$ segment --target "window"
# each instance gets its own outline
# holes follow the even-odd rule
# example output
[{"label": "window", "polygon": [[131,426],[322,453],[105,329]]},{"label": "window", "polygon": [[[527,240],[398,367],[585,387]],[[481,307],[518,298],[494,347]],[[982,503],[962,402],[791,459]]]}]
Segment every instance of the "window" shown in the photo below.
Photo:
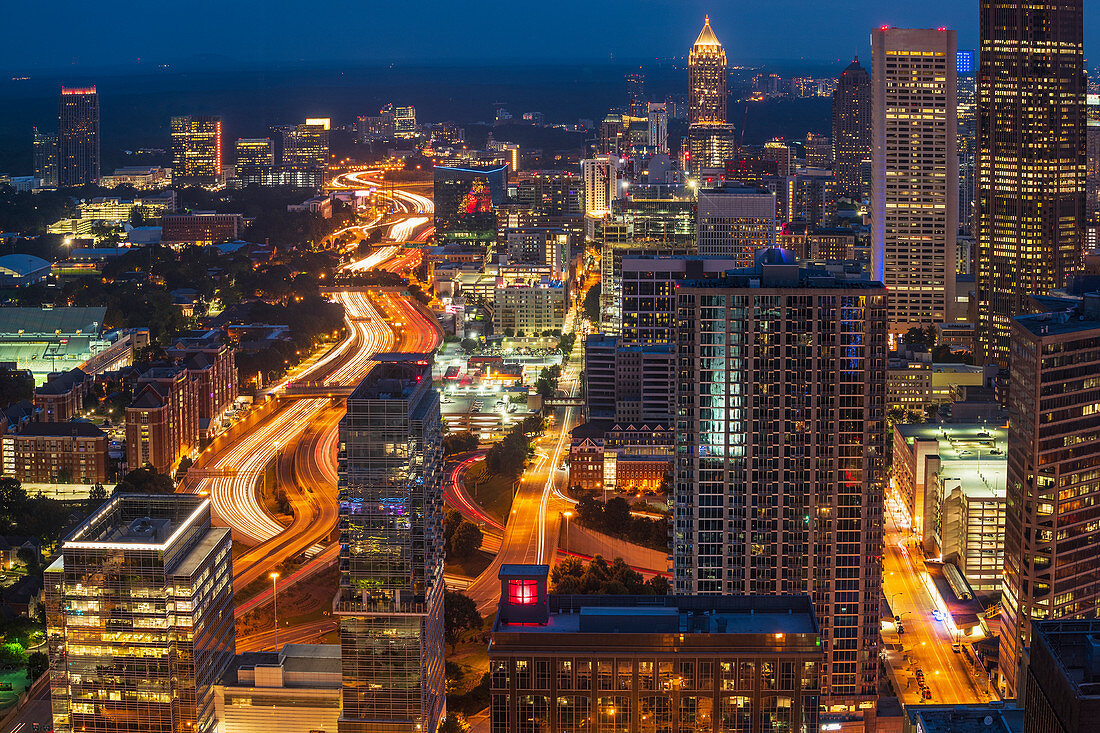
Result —
[{"label": "window", "polygon": [[537,580],[509,580],[508,587],[508,600],[511,605],[533,605],[537,603],[538,597]]}]

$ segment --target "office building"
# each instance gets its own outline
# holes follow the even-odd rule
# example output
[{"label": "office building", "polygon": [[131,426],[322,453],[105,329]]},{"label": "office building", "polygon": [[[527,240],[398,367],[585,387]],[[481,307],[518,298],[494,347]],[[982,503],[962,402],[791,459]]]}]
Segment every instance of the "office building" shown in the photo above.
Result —
[{"label": "office building", "polygon": [[493,326],[496,331],[521,335],[532,336],[548,331],[559,333],[562,329],[567,308],[567,291],[560,280],[554,281],[544,278],[541,282],[519,283],[494,288]]},{"label": "office building", "polygon": [[727,118],[727,59],[723,48],[712,30],[707,15],[704,25],[693,46],[689,55],[689,123],[694,124],[725,123]]},{"label": "office building", "polygon": [[532,730],[641,732],[646,731],[818,731],[822,658],[821,635],[811,602],[804,596],[588,596],[547,594],[548,565],[503,565],[500,570],[501,594],[489,649],[491,684],[490,728],[499,733],[519,733]]},{"label": "office building", "polygon": [[525,264],[542,265],[548,267],[551,280],[564,280],[566,275],[566,265],[570,249],[570,237],[568,233],[555,229],[526,227],[528,228],[505,228],[505,239],[509,264]]},{"label": "office building", "polygon": [[980,70],[978,85],[978,188],[977,253],[978,339],[981,356],[1006,368],[1010,365],[1012,316],[1028,312],[1027,297],[1064,286],[1069,276],[1081,267],[1085,209],[1086,127],[1082,0],[1044,0],[1024,5],[1006,4],[998,0],[979,0]]},{"label": "office building", "polygon": [[832,165],[832,140],[827,136],[810,132],[806,137],[803,143],[806,168],[827,169]]},{"label": "office building", "polygon": [[667,141],[668,112],[666,103],[648,103],[646,115],[648,126],[648,145],[653,148],[659,153],[667,154],[669,151]]},{"label": "office building", "polygon": [[890,289],[890,332],[904,332],[911,328],[955,319],[955,240],[958,228],[958,177],[956,89],[956,31],[883,28],[872,32],[873,93],[872,208],[872,274]]},{"label": "office building", "polygon": [[489,247],[495,242],[497,233],[497,207],[505,201],[508,183],[508,165],[502,165],[457,167],[436,165],[434,169],[435,222],[437,242],[446,243],[463,243]]},{"label": "office building", "polygon": [[834,166],[838,187],[838,194],[855,201],[863,201],[870,193],[870,168],[872,137],[872,114],[873,94],[870,74],[859,64],[858,57],[841,73],[833,99],[833,112],[832,135]]},{"label": "office building", "polygon": [[699,189],[697,228],[698,253],[702,256],[732,259],[740,263],[740,267],[752,266],[757,251],[774,245],[776,241],[776,196],[765,189],[731,183],[713,188]]},{"label": "office building", "polygon": [[674,403],[671,397],[675,388],[675,354],[673,344],[624,345],[623,337],[592,334],[585,339],[585,360],[586,414],[590,420],[609,420],[623,424],[659,426],[670,426],[674,418]]},{"label": "office building", "polygon": [[41,133],[35,128],[33,132],[33,153],[34,177],[39,181],[38,185],[44,188],[56,188],[58,184],[58,158],[57,137],[56,133]]},{"label": "office building", "polygon": [[640,72],[625,75],[626,90],[627,92],[627,108],[631,117],[645,117],[646,112],[647,98],[645,86],[645,75]]},{"label": "office building", "polygon": [[1068,301],[1060,310],[1014,317],[1011,335],[1009,406],[1008,491],[999,665],[1010,697],[1024,693],[1017,667],[1030,640],[1031,622],[1075,618],[1093,618],[1100,615],[1096,554],[1100,541],[1100,504],[1094,500],[1100,490],[1100,444],[1090,439],[1096,407],[1100,399],[1100,295],[1086,295],[1078,305]]},{"label": "office building", "polygon": [[707,176],[709,171],[722,171],[727,162],[736,158],[738,149],[736,131],[733,125],[724,123],[702,123],[690,125],[688,133],[688,168],[690,175],[697,178]]},{"label": "office building", "polygon": [[[959,161],[959,222],[960,230],[969,234],[973,232],[973,228],[977,189],[977,102],[976,77],[972,75],[964,75],[960,72],[957,77],[958,81],[957,96],[957,149]],[[969,257],[966,265],[969,269]]]},{"label": "office building", "polygon": [[339,428],[340,582],[335,609],[339,622],[343,674],[342,709],[338,729],[340,733],[435,733],[445,706],[443,668],[443,565],[441,455],[442,428],[438,393],[434,390],[428,354],[379,354],[378,363],[347,399],[347,412]]},{"label": "office building", "polygon": [[622,196],[611,202],[610,216],[603,221],[598,239],[603,246],[614,245],[642,245],[649,243],[679,246],[694,246],[697,233],[696,201],[693,190],[684,187],[640,186],[635,185],[625,189]]},{"label": "office building", "polygon": [[329,162],[329,126],[325,119],[313,119],[301,124],[286,127],[282,129],[282,147],[280,163],[285,168],[301,170],[324,168]]},{"label": "office building", "polygon": [[238,138],[235,144],[236,164],[239,176],[242,169],[270,167],[275,164],[274,146],[271,138]]},{"label": "office building", "polygon": [[595,158],[582,161],[582,173],[584,184],[584,210],[587,216],[599,218],[606,216],[610,210],[612,202],[620,196],[619,171],[619,158],[613,154],[602,154]]},{"label": "office building", "polygon": [[608,243],[604,245],[601,256],[600,332],[610,335],[619,335],[622,324],[623,290],[623,262],[630,257],[654,256],[685,256],[697,254],[698,250],[694,242],[682,243],[659,240],[627,240],[620,242]]},{"label": "office building", "polygon": [[488,150],[500,152],[499,162],[507,163],[513,173],[518,172],[520,168],[520,144],[494,140],[489,140],[487,147]]},{"label": "office building", "polygon": [[677,406],[673,544],[673,586],[676,594],[809,594],[813,599],[827,655],[822,670],[823,705],[845,717],[859,716],[877,700],[880,633],[881,563],[885,436],[886,289],[879,283],[800,265],[783,250],[762,250],[754,267],[709,280],[681,281],[677,290]]},{"label": "office building", "polygon": [[1095,729],[1100,718],[1100,619],[1036,622],[1032,624],[1032,641],[1029,651],[1025,691],[1022,697],[1024,713],[1024,730],[1028,733],[1086,733]]},{"label": "office building", "polygon": [[414,137],[418,134],[417,120],[415,107],[410,105],[403,107],[396,107],[393,112],[394,130],[395,137],[407,139]]},{"label": "office building", "polygon": [[220,116],[208,116],[188,115],[171,117],[171,143],[173,163],[173,181],[184,184],[196,184],[210,186],[218,184],[222,179],[223,152],[222,145],[222,121]]},{"label": "office building", "polygon": [[337,733],[342,679],[340,646],[335,644],[287,644],[277,651],[261,651],[238,654],[215,688],[216,711],[221,731],[228,733],[272,733],[272,720],[277,721],[279,733]]},{"label": "office building", "polygon": [[115,494],[61,543],[61,554],[44,572],[53,729],[61,733],[123,733],[139,730],[153,733],[216,732],[214,688],[233,660],[235,649],[230,529],[212,527],[210,499],[200,496]]},{"label": "office building", "polygon": [[57,141],[58,171],[58,185],[63,187],[78,186],[97,182],[100,176],[100,116],[97,89],[93,86],[85,88],[70,88],[62,87],[60,95]]}]

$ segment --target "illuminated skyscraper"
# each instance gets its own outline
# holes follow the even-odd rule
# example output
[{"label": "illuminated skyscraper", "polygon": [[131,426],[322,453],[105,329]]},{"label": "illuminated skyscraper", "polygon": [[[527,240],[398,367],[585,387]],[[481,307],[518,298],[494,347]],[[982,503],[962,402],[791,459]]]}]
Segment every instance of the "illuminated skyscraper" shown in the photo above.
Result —
[{"label": "illuminated skyscraper", "polygon": [[58,152],[58,177],[60,186],[78,186],[98,181],[100,174],[100,115],[96,87],[85,88],[62,88],[60,96],[57,144]]},{"label": "illuminated skyscraper", "polygon": [[628,108],[630,116],[640,118],[645,117],[647,109],[647,100],[645,88],[645,75],[640,72],[630,74],[625,76],[626,83]]},{"label": "illuminated skyscraper", "polygon": [[856,58],[842,73],[833,96],[833,107],[832,140],[834,148],[834,167],[839,195],[861,202],[870,192],[870,161],[872,138],[872,86],[870,76]]},{"label": "illuminated skyscraper", "polygon": [[872,194],[871,216],[873,277],[880,279],[890,291],[889,318],[891,332],[905,332],[909,327],[929,325],[951,319],[955,305],[956,243],[958,223],[958,179],[956,89],[956,32],[951,30],[883,28],[872,32],[873,99]]},{"label": "illuminated skyscraper", "polygon": [[275,162],[273,142],[270,138],[238,138],[235,146],[236,154],[236,164],[238,168],[245,167],[255,167],[272,166]]},{"label": "illuminated skyscraper", "polygon": [[723,48],[712,30],[707,15],[704,25],[693,46],[689,55],[689,120],[690,124],[709,123],[725,123],[727,114],[727,59]]},{"label": "illuminated skyscraper", "polygon": [[1100,445],[1093,438],[1096,407],[1100,402],[1100,348],[1100,297],[1092,293],[1078,303],[1068,301],[1051,311],[1012,318],[1009,400],[1008,472],[999,666],[1010,698],[1025,693],[1018,677],[1023,651],[1031,642],[1032,621],[1100,618],[1100,594],[1097,585],[1097,552],[1100,547],[1100,475]]},{"label": "illuminated skyscraper", "polygon": [[211,733],[217,729],[214,690],[235,654],[231,530],[212,526],[210,499],[192,495],[115,494],[61,543],[61,554],[44,572],[50,676],[54,729],[60,733],[124,733],[130,731]]},{"label": "illuminated skyscraper", "polygon": [[878,688],[885,431],[886,291],[880,283],[799,266],[787,252],[773,248],[760,251],[753,268],[729,271],[725,277],[679,281],[676,288],[677,404],[672,580],[675,594],[811,594],[826,642],[822,681],[823,702],[831,711],[854,717],[875,704]]},{"label": "illuminated skyscraper", "polygon": [[981,0],[979,5],[980,69],[978,84],[977,236],[978,342],[984,359],[1008,367],[1012,316],[1026,312],[1027,297],[1060,287],[1081,266],[1085,212],[1086,134],[1082,0],[1037,0],[1025,4],[1010,0]]},{"label": "illuminated skyscraper", "polygon": [[56,134],[40,133],[35,129],[33,135],[33,153],[34,175],[40,182],[40,186],[48,188],[58,187],[58,163],[57,140]]},{"label": "illuminated skyscraper", "polygon": [[221,178],[223,158],[222,137],[222,121],[220,116],[208,116],[189,115],[171,117],[171,142],[173,161],[173,180],[185,183],[193,183],[203,185],[212,185],[218,183]]},{"label": "illuminated skyscraper", "polygon": [[590,216],[599,217],[605,216],[611,210],[611,202],[619,197],[619,160],[617,156],[612,155],[599,155],[595,158],[582,161],[582,171],[584,183],[584,201],[585,213]]},{"label": "illuminated skyscraper", "polygon": [[298,125],[283,129],[283,145],[281,163],[284,167],[296,169],[323,168],[329,163],[329,129],[328,120],[314,119]]},{"label": "illuminated skyscraper", "polygon": [[335,611],[339,620],[343,673],[343,701],[338,733],[435,733],[445,704],[443,670],[443,564],[441,458],[442,427],[438,392],[433,388],[431,367],[426,354],[379,354],[379,362],[347,399],[347,412],[339,427],[340,583]]},{"label": "illuminated skyscraper", "polygon": [[410,105],[405,107],[398,107],[394,109],[394,133],[397,138],[408,138],[415,137],[418,131],[416,113],[415,107]]},{"label": "illuminated skyscraper", "polygon": [[648,103],[646,113],[648,124],[648,145],[657,149],[659,153],[668,154],[667,135],[668,115],[666,103]]}]

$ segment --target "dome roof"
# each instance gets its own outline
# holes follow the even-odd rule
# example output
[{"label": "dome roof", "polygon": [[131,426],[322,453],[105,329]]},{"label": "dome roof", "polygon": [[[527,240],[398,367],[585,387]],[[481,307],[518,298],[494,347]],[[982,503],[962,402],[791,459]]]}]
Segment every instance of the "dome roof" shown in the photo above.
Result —
[{"label": "dome roof", "polygon": [[28,277],[50,269],[51,263],[36,256],[25,254],[8,254],[0,257],[0,273],[17,277]]},{"label": "dome roof", "polygon": [[709,15],[705,17],[705,23],[703,28],[694,43],[694,47],[716,47],[721,48],[721,45],[713,31],[709,23]]}]

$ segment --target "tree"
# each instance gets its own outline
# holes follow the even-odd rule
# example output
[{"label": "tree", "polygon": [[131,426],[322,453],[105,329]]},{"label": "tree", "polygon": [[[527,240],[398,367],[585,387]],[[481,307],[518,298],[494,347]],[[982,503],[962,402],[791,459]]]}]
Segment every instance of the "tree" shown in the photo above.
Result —
[{"label": "tree", "polygon": [[599,322],[600,318],[600,300],[602,287],[602,283],[597,283],[588,289],[582,304],[583,311],[588,320],[595,324]]},{"label": "tree", "polygon": [[614,497],[605,503],[603,514],[603,523],[605,528],[610,532],[614,534],[621,534],[629,530],[632,517],[631,516],[629,503],[624,499],[620,497]]},{"label": "tree", "polygon": [[107,493],[104,486],[102,484],[96,483],[89,489],[89,501],[99,503],[107,499]]},{"label": "tree", "polygon": [[454,556],[458,558],[468,558],[480,548],[483,540],[483,532],[474,524],[464,520],[455,530],[450,539],[450,548]]},{"label": "tree", "polygon": [[20,511],[27,502],[27,495],[25,490],[19,481],[10,477],[0,478],[0,512],[7,513],[12,513]]},{"label": "tree", "polygon": [[26,666],[26,675],[28,680],[33,681],[37,679],[48,670],[48,658],[45,653],[36,651],[28,655]]},{"label": "tree", "polygon": [[0,405],[5,407],[13,403],[23,400],[32,400],[35,388],[33,376],[30,371],[5,369],[0,371]]},{"label": "tree", "polygon": [[452,455],[476,450],[480,443],[479,438],[468,431],[450,433],[443,438],[442,444],[444,457]]},{"label": "tree", "polygon": [[29,572],[36,572],[39,565],[39,555],[32,547],[22,546],[17,551],[16,555],[19,560],[23,562]]},{"label": "tree", "polygon": [[480,341],[475,338],[463,338],[460,343],[461,347],[466,354],[471,354],[480,348]]},{"label": "tree", "polygon": [[576,340],[576,333],[569,333],[567,334],[562,334],[559,341],[558,348],[563,354],[568,355],[573,350]]},{"label": "tree", "polygon": [[151,465],[147,464],[146,466],[129,471],[115,487],[114,493],[143,493],[166,494],[174,493],[175,487],[171,477],[158,473]]},{"label": "tree", "polygon": [[460,713],[448,711],[448,716],[441,724],[438,729],[438,733],[465,733],[471,729],[465,718]]},{"label": "tree", "polygon": [[476,603],[463,593],[456,591],[446,591],[444,599],[444,627],[445,639],[451,646],[452,654],[462,631],[481,629],[484,621],[477,609]]}]

